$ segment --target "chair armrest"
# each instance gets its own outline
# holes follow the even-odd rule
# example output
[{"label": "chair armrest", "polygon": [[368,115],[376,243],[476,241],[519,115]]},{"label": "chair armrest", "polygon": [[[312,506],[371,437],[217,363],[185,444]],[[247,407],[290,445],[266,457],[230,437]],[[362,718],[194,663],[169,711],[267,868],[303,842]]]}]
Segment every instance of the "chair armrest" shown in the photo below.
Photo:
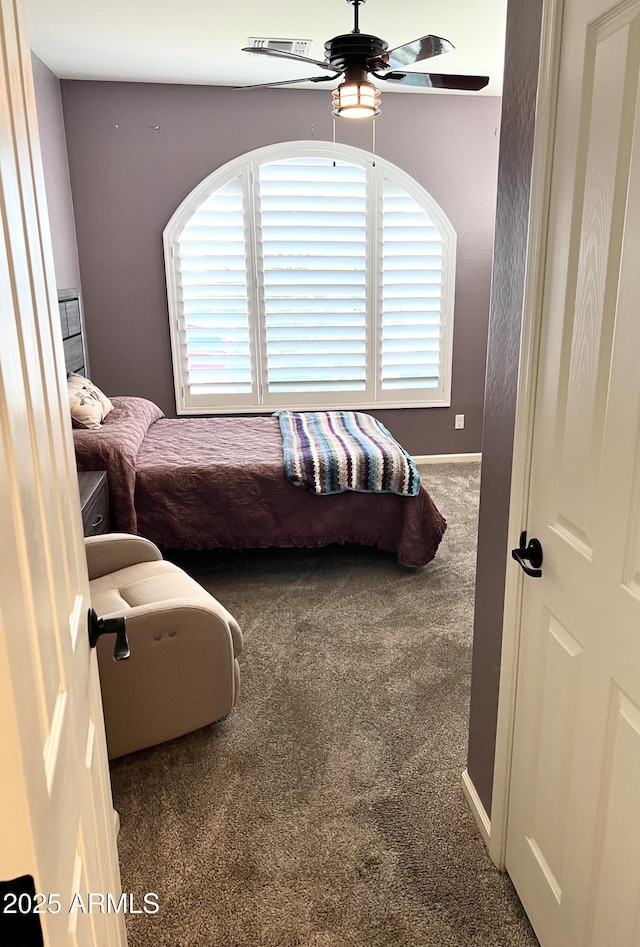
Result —
[{"label": "chair armrest", "polygon": [[127,627],[131,656],[125,661],[114,661],[112,636],[101,636],[96,646],[109,754],[113,758],[172,739],[217,721],[231,713],[239,693],[240,673],[236,658],[241,648],[241,635],[238,645],[227,611],[214,599],[210,604],[187,597],[157,604],[146,604],[126,609]]},{"label": "chair armrest", "polygon": [[128,609],[125,613],[128,633],[168,634],[170,632],[176,632],[188,636],[193,634],[195,628],[200,627],[210,633],[223,633],[232,647],[232,636],[226,610],[214,599],[211,605],[189,599],[175,599],[164,602],[139,605]]},{"label": "chair armrest", "polygon": [[85,538],[85,548],[89,577],[89,581],[96,578],[141,562],[153,561],[162,559],[162,555],[158,547],[150,541],[141,537],[124,533],[109,533]]},{"label": "chair armrest", "polygon": [[[206,634],[222,634],[229,644],[231,656],[239,657],[243,650],[243,635],[236,619],[212,596],[209,602],[189,598],[169,600],[138,605],[128,609],[124,613],[126,620],[127,633],[131,635],[130,645],[137,635],[145,635],[151,638],[156,635],[162,635],[170,633],[191,636],[199,629]],[[109,612],[100,617],[113,617]]]}]

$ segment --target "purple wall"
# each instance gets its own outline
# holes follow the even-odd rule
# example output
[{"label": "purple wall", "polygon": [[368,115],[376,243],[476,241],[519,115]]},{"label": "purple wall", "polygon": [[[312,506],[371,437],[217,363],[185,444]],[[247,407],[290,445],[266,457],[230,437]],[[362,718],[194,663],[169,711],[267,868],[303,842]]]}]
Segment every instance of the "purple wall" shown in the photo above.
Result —
[{"label": "purple wall", "polygon": [[59,79],[32,53],[32,65],[47,201],[51,230],[57,289],[80,288],[80,276],[65,134]]},{"label": "purple wall", "polygon": [[507,42],[498,182],[495,247],[487,364],[478,545],[468,763],[468,773],[488,814],[491,809],[502,638],[505,579],[506,567],[518,568],[508,556],[508,545],[516,545],[517,536],[508,541],[508,523],[518,370],[529,219],[531,173],[542,5],[543,0],[509,0],[506,37]]},{"label": "purple wall", "polygon": [[[260,90],[245,91],[199,86],[114,83],[62,80],[62,93],[81,269],[88,348],[95,382],[112,394],[136,394],[152,399],[169,415],[175,414],[161,233],[174,210],[197,183],[227,161],[261,146],[289,140],[332,139],[330,96],[326,91]],[[452,408],[380,411],[375,413],[412,454],[480,451],[481,441],[485,360],[495,208],[500,100],[492,97],[398,94],[383,95],[382,114],[376,124],[376,152],[416,178],[444,208],[458,234],[458,246]],[[337,121],[338,141],[365,149],[371,148],[371,126]],[[466,430],[454,431],[455,413],[466,414]]]}]

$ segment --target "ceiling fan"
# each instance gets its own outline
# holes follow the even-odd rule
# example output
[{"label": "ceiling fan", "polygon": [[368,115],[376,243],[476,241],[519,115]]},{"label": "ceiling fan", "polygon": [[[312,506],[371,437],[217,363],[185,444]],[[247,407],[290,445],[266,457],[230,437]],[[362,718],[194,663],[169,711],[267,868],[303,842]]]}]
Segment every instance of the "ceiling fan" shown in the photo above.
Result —
[{"label": "ceiling fan", "polygon": [[378,80],[412,87],[477,91],[488,85],[489,77],[479,76],[410,72],[403,67],[440,55],[455,48],[449,41],[441,37],[429,34],[389,50],[387,42],[378,37],[359,32],[359,7],[367,0],[347,0],[354,8],[354,27],[352,32],[334,37],[325,43],[325,60],[322,61],[271,47],[243,47],[246,52],[308,63],[318,66],[331,74],[250,85],[241,88],[275,87],[303,82],[321,83],[344,77],[343,81],[333,92],[333,115],[352,118],[369,117],[379,114],[380,93],[378,87],[368,80],[368,75]]}]

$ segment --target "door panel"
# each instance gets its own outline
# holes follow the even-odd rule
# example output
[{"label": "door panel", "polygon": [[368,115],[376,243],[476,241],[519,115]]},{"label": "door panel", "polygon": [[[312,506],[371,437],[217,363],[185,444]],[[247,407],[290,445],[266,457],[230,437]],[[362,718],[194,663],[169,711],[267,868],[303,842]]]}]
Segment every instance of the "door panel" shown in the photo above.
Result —
[{"label": "door panel", "polygon": [[[586,36],[585,89],[582,122],[577,144],[577,162],[573,212],[574,220],[568,257],[568,275],[564,306],[567,320],[560,370],[559,396],[562,400],[556,422],[556,449],[561,457],[555,473],[551,518],[558,530],[590,557],[593,551],[593,523],[605,418],[603,393],[608,383],[613,321],[603,319],[604,309],[615,305],[616,273],[608,269],[609,253],[619,252],[625,218],[614,205],[626,193],[628,165],[628,144],[623,123],[623,101],[630,27],[623,19],[616,30],[592,27]],[[617,180],[618,161],[621,165],[621,180]]]},{"label": "door panel", "polygon": [[17,19],[17,3],[0,0],[0,340],[0,689],[2,778],[0,782],[0,879],[32,874],[37,892],[57,898],[60,910],[39,915],[48,946],[121,947],[126,943],[122,913],[70,911],[74,895],[100,891],[118,898],[120,893],[114,825],[96,659],[89,649],[87,631],[88,585],[56,293],[36,123],[29,50]]},{"label": "door panel", "polygon": [[640,941],[638,923],[638,894],[637,875],[624,871],[624,864],[619,861],[619,853],[625,849],[632,863],[640,863],[640,719],[640,709],[615,684],[611,689],[605,763],[601,781],[598,815],[595,829],[596,845],[592,883],[587,902],[591,915],[587,924],[591,944],[636,944]]},{"label": "door panel", "polygon": [[575,734],[577,710],[576,699],[579,692],[583,648],[577,640],[555,617],[545,610],[541,626],[542,636],[540,678],[546,682],[544,692],[539,696],[534,727],[535,780],[538,790],[532,802],[531,821],[531,833],[528,840],[533,857],[537,859],[556,896],[560,896],[559,880],[562,876],[562,867],[564,859],[564,838],[561,830],[566,821],[568,805],[567,780],[571,748]]},{"label": "door panel", "polygon": [[543,947],[631,947],[637,932],[640,867],[636,803],[639,794],[640,623],[638,497],[640,426],[640,321],[637,307],[640,266],[640,208],[638,83],[640,72],[640,4],[635,0],[565,0],[562,25],[557,112],[551,170],[549,218],[527,529],[542,542],[544,557],[542,579],[524,579],[513,760],[506,864]]}]

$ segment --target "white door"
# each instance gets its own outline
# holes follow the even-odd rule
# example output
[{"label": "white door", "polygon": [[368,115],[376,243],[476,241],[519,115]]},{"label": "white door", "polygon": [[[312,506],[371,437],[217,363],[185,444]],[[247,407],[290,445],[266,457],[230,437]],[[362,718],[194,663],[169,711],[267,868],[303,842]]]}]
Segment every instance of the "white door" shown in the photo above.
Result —
[{"label": "white door", "polygon": [[[45,945],[120,947],[126,943],[123,914],[106,911],[108,893],[117,901],[120,894],[113,811],[95,655],[89,651],[87,633],[88,585],[68,411],[57,302],[36,123],[29,48],[22,35],[13,0],[0,0],[0,729],[0,880],[5,881],[24,875],[33,875]],[[0,909],[0,941],[4,944],[36,941],[5,935],[11,923],[22,925],[21,912],[30,908],[26,900],[4,897]],[[103,895],[105,908],[87,895]]]},{"label": "white door", "polygon": [[562,19],[557,110],[551,159],[549,228],[542,298],[540,347],[527,530],[541,541],[544,555],[541,578],[524,578],[506,865],[543,947],[636,947],[640,942],[640,328],[640,128],[639,116],[640,1],[634,0],[565,0]]}]

